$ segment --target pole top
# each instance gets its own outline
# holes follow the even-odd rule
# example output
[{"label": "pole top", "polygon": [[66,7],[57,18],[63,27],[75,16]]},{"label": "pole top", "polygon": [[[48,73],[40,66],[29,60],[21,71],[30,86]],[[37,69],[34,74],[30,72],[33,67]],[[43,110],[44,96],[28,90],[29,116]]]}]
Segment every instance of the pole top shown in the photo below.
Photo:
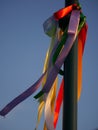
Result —
[{"label": "pole top", "polygon": [[65,6],[67,6],[73,4],[78,3],[78,0],[65,0]]}]

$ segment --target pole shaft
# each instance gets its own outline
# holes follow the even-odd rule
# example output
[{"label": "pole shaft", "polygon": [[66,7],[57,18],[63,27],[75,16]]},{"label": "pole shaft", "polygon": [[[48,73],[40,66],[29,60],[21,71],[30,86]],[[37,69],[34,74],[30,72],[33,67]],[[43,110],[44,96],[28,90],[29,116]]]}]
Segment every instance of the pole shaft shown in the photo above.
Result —
[{"label": "pole shaft", "polygon": [[71,51],[68,56],[66,60],[65,59],[64,68],[64,93],[63,108],[63,130],[77,130],[77,72],[76,74],[77,70],[77,42],[75,42],[73,47],[72,47]]},{"label": "pole shaft", "polygon": [[[78,46],[77,48],[78,45],[77,40],[76,40],[71,50],[64,63],[64,92],[63,107],[63,130],[77,130],[77,50]],[[71,4],[77,3],[79,1],[77,0],[65,0],[65,6],[67,6]]]}]

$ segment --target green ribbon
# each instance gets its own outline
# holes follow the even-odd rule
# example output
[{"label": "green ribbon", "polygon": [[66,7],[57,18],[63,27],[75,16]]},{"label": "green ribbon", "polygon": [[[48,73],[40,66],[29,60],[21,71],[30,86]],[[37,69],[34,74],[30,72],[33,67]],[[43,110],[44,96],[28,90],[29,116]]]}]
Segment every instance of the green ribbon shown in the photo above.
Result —
[{"label": "green ribbon", "polygon": [[[61,41],[58,46],[53,56],[53,60],[52,58],[53,62],[54,65],[56,61],[58,56],[59,55],[61,50],[63,46],[66,42],[67,36],[67,28],[69,27],[66,27],[65,31],[62,37]],[[80,18],[80,22],[77,35],[77,37],[79,33],[84,25],[86,21],[86,17],[81,13]]]}]

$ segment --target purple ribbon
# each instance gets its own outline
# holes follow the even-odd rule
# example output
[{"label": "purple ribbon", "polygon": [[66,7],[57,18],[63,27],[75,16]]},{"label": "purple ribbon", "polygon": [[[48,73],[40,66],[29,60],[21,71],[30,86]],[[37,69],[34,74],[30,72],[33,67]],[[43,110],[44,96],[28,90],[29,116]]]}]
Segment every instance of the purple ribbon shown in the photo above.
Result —
[{"label": "purple ribbon", "polygon": [[[50,69],[49,72],[46,83],[45,84],[42,90],[43,92],[48,93],[50,90],[53,83],[57,76],[57,74],[58,74],[61,67],[64,62],[64,61],[71,49],[73,45],[74,41],[76,37],[77,30],[78,28],[80,15],[80,11],[75,10],[73,11],[72,12],[69,25],[68,32],[68,37],[65,45],[57,59],[57,62],[56,60],[55,65],[50,68],[49,68],[46,70]],[[39,80],[36,81],[35,84],[34,84],[29,88],[21,94],[14,99],[1,110],[0,113],[1,116],[5,116],[7,114],[17,105],[33,94],[39,87],[46,73],[47,72],[43,73],[41,77],[40,76]]]},{"label": "purple ribbon", "polygon": [[80,15],[80,11],[76,10],[72,11],[72,12],[69,24],[68,33],[68,37],[66,41],[66,43],[60,54],[57,59],[54,66],[52,66],[49,74],[47,78],[47,80],[42,90],[43,92],[48,93],[50,90],[53,83],[56,78],[58,73],[59,73],[61,67],[64,62],[65,59],[69,53],[74,43],[76,36],[76,35],[78,28]]},{"label": "purple ribbon", "polygon": [[36,83],[34,84],[29,88],[21,94],[14,99],[1,110],[0,113],[1,116],[5,116],[7,114],[17,105],[23,101],[34,93],[39,87],[46,73],[47,72],[43,73],[41,77],[40,77],[38,81],[34,82]]}]

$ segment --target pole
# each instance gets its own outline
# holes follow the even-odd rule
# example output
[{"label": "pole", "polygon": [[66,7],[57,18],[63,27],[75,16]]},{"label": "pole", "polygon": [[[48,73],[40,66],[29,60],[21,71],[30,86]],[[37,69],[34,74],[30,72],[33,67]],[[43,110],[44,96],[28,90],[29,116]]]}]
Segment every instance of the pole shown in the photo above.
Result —
[{"label": "pole", "polygon": [[[64,92],[63,107],[63,130],[77,130],[77,43],[78,45],[77,41],[78,40],[76,40],[71,50],[64,63]],[[65,0],[65,6],[67,6],[71,4],[77,3],[79,1],[77,0]]]}]

